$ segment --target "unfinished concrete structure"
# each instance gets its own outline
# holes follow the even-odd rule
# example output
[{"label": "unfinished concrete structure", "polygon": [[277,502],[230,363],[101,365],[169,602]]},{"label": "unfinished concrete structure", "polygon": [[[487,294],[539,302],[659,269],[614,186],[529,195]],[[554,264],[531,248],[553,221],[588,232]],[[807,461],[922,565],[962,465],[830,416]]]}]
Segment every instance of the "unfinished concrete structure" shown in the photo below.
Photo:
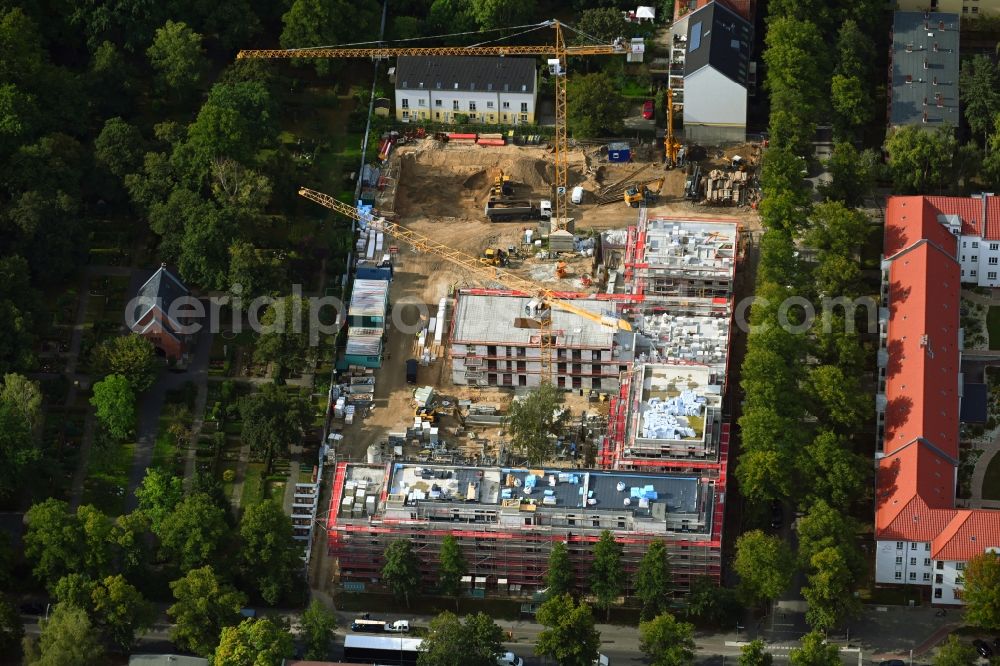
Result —
[{"label": "unfinished concrete structure", "polygon": [[655,218],[647,221],[640,217],[639,225],[629,228],[624,261],[624,279],[628,292],[650,301],[663,297],[728,297],[732,289],[739,246],[739,225],[733,220],[692,220],[677,218]]},{"label": "unfinished concrete structure", "polygon": [[[509,291],[469,289],[457,293],[449,341],[453,384],[483,386],[537,387],[542,383],[541,341],[537,325],[533,325],[526,309],[532,299]],[[560,388],[617,390],[620,373],[626,371],[634,358],[635,334],[619,331],[592,320],[555,308],[551,314],[551,327],[556,339],[550,350],[554,384]],[[616,315],[615,300],[595,298],[573,299],[575,304],[599,315]]]},{"label": "unfinished concrete structure", "polygon": [[630,594],[638,564],[652,540],[665,540],[671,559],[672,576],[677,592],[686,590],[695,576],[720,577],[721,501],[716,481],[697,474],[645,474],[575,469],[535,469],[435,466],[398,463],[381,466],[341,463],[337,465],[327,526],[330,551],[338,557],[341,583],[380,586],[384,550],[391,541],[404,538],[413,544],[427,587],[436,585],[441,542],[447,534],[456,537],[470,569],[464,581],[468,595],[526,596],[544,587],[548,560],[554,542],[566,542],[580,587],[586,589],[593,547],[603,529],[610,530],[624,549],[626,594]]}]

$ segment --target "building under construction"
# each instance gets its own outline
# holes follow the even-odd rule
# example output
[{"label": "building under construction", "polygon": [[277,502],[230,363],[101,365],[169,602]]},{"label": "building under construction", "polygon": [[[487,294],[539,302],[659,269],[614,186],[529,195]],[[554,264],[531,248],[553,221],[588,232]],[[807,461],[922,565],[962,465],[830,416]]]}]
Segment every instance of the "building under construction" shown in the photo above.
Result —
[{"label": "building under construction", "polygon": [[664,540],[671,558],[672,577],[677,593],[687,590],[692,579],[702,576],[720,579],[722,500],[716,481],[699,474],[648,474],[598,470],[435,466],[398,463],[376,466],[340,462],[336,471],[327,526],[330,551],[338,558],[340,580],[353,590],[379,583],[385,548],[396,539],[407,539],[414,547],[427,589],[435,587],[442,539],[448,534],[456,537],[470,569],[464,582],[469,595],[527,596],[542,589],[553,543],[566,542],[580,588],[587,589],[592,547],[603,530],[609,530],[623,547],[626,594],[632,593],[637,565],[653,540]]},{"label": "building under construction", "polygon": [[[620,373],[626,371],[634,359],[636,333],[620,331],[602,324],[600,315],[617,315],[616,300],[598,298],[572,299],[575,304],[597,315],[594,320],[558,309],[546,314],[533,309],[533,299],[509,291],[470,289],[457,292],[450,336],[450,353],[453,383],[457,385],[526,387],[538,387],[542,382],[541,338],[536,316],[550,316],[555,343],[545,349],[550,353],[553,383],[560,388],[617,391]],[[561,293],[562,298],[572,297]]]}]

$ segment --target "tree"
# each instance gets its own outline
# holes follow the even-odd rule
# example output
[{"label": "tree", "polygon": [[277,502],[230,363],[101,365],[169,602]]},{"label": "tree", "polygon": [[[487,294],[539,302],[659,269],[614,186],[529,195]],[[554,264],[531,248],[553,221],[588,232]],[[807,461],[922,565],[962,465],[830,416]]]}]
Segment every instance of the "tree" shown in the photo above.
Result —
[{"label": "tree", "polygon": [[292,635],[284,628],[267,619],[247,619],[238,625],[224,627],[221,632],[219,644],[211,661],[216,666],[281,666],[287,658],[293,657],[294,643]]},{"label": "tree", "polygon": [[3,383],[0,389],[0,402],[10,406],[24,421],[33,435],[38,436],[43,422],[42,405],[42,393],[39,383],[16,373],[8,373],[3,376]]},{"label": "tree", "polygon": [[811,505],[806,513],[796,523],[798,538],[798,553],[800,566],[807,567],[815,555],[828,548],[840,548],[844,554],[846,562],[856,578],[861,576],[865,569],[865,560],[857,545],[857,536],[860,528],[855,520],[841,510],[822,500],[817,500]]},{"label": "tree", "polygon": [[[283,49],[313,46],[319,44],[336,44],[347,40],[350,35],[362,33],[375,26],[378,14],[378,6],[370,0],[359,2],[350,2],[346,0],[293,0],[289,9],[282,17],[283,29],[279,40]],[[315,66],[317,73],[323,75],[329,74],[332,68],[330,59],[293,60],[294,64]]]},{"label": "tree", "polygon": [[418,589],[420,584],[420,575],[417,558],[412,550],[410,542],[402,539],[398,539],[391,542],[384,552],[384,562],[381,572],[382,578],[396,597],[402,597],[409,609],[409,596]]},{"label": "tree", "polygon": [[97,416],[110,434],[118,440],[123,441],[130,437],[134,431],[136,416],[134,389],[128,379],[120,375],[112,374],[93,385],[93,395],[89,403],[95,407]]},{"label": "tree", "polygon": [[301,547],[296,544],[291,520],[284,512],[279,505],[272,501],[262,501],[247,508],[240,522],[240,534],[242,542],[240,552],[240,569],[243,576],[252,583],[266,602],[273,605],[293,590],[302,577]]},{"label": "tree", "polygon": [[584,138],[612,135],[620,132],[623,127],[623,119],[627,113],[628,107],[615,81],[605,72],[574,76],[568,81],[567,92],[571,102],[568,107],[567,120],[568,129],[575,137]]},{"label": "tree", "polygon": [[328,658],[330,650],[330,645],[337,622],[336,615],[325,607],[320,601],[314,599],[303,613],[301,624],[305,636],[306,648],[304,659],[309,660],[324,660]]},{"label": "tree", "polygon": [[18,609],[8,597],[0,595],[0,653],[13,657],[18,655],[24,634],[23,624]]},{"label": "tree", "polygon": [[801,638],[802,648],[790,651],[790,661],[793,666],[841,666],[841,661],[838,645],[827,644],[825,635],[819,631],[814,630]]},{"label": "tree", "polygon": [[986,154],[983,159],[982,166],[983,176],[993,185],[1000,186],[1000,112],[994,118],[994,124],[996,128],[993,133],[988,136],[986,146]]},{"label": "tree", "polygon": [[24,539],[26,559],[34,563],[33,573],[36,579],[48,586],[54,586],[57,581],[67,574],[80,571],[83,567],[83,555],[80,549],[80,544],[84,539],[82,529],[76,516],[70,513],[66,502],[54,498],[50,498],[32,506],[25,514],[27,529]]},{"label": "tree", "polygon": [[230,535],[224,510],[215,504],[209,496],[203,493],[195,493],[184,498],[169,515],[165,517],[156,533],[160,540],[162,557],[175,564],[182,570],[188,570],[214,563],[223,547],[228,542]]},{"label": "tree", "polygon": [[99,345],[95,351],[97,365],[102,371],[121,376],[128,380],[135,393],[141,393],[152,385],[159,371],[159,365],[153,343],[146,338],[135,333],[131,333],[125,336],[110,338]]},{"label": "tree", "polygon": [[462,579],[468,572],[468,567],[457,540],[454,536],[449,534],[443,538],[439,555],[439,587],[443,594],[455,598],[457,612],[458,602],[463,590]]},{"label": "tree", "polygon": [[872,190],[877,168],[878,157],[873,150],[869,149],[859,152],[851,142],[839,141],[834,144],[832,152],[825,164],[831,179],[819,187],[822,195],[832,200],[841,201],[850,206],[859,205]]},{"label": "tree", "polygon": [[103,661],[104,652],[98,640],[98,636],[84,610],[65,603],[60,603],[55,605],[48,619],[43,621],[41,635],[39,640],[40,658],[32,662],[32,666],[89,666]]},{"label": "tree", "polygon": [[856,616],[860,610],[860,603],[853,594],[855,577],[842,551],[836,547],[829,547],[812,556],[810,563],[813,572],[808,578],[808,586],[800,590],[808,604],[806,619],[811,628],[826,631],[836,628],[846,619]]},{"label": "tree", "polygon": [[692,624],[677,621],[673,615],[665,612],[648,621],[641,622],[639,626],[640,640],[640,647],[649,659],[652,666],[682,666],[693,663],[695,646],[693,638],[694,628]]},{"label": "tree", "polygon": [[871,119],[873,101],[868,90],[867,83],[858,77],[835,74],[831,80],[831,104],[837,115],[844,134],[863,126]]},{"label": "tree", "polygon": [[963,598],[966,605],[965,621],[969,624],[985,629],[995,631],[1000,630],[1000,556],[993,552],[985,552],[969,559],[964,573],[965,579]]},{"label": "tree", "polygon": [[532,15],[535,8],[535,0],[467,0],[470,13],[482,30],[489,30],[524,24]]},{"label": "tree", "polygon": [[211,655],[219,641],[221,628],[238,624],[240,617],[240,610],[246,602],[245,595],[220,582],[210,565],[189,571],[183,578],[170,583],[170,587],[177,602],[166,611],[175,623],[170,638],[180,647],[205,657]]},{"label": "tree", "polygon": [[[817,120],[819,109],[827,96],[827,75],[824,63],[825,56],[823,35],[816,25],[808,20],[776,14],[768,22],[763,58],[766,64],[765,86],[770,94],[772,109],[795,110],[789,117],[807,127],[813,126]],[[803,142],[811,138],[812,131],[807,130],[798,132],[794,141],[779,140],[775,132],[775,117],[771,116],[772,140],[776,147],[792,149],[796,154],[802,154]]]},{"label": "tree", "polygon": [[824,422],[832,424],[844,432],[854,431],[863,424],[868,415],[869,400],[857,376],[845,373],[843,369],[835,365],[819,365],[810,368],[806,391],[813,404],[812,412]]},{"label": "tree", "polygon": [[280,386],[270,384],[262,386],[261,390],[240,400],[239,407],[243,419],[242,432],[243,441],[249,445],[251,452],[264,458],[265,470],[269,473],[275,457],[286,452],[290,444],[299,440],[311,421],[312,415],[312,407],[303,397],[291,395]]},{"label": "tree", "polygon": [[639,565],[636,580],[636,595],[642,603],[642,617],[647,620],[667,611],[670,607],[672,582],[670,564],[664,541],[656,540],[649,547]]},{"label": "tree", "polygon": [[277,255],[269,251],[258,249],[246,241],[238,240],[229,247],[229,280],[231,288],[238,284],[242,288],[241,295],[245,302],[275,293],[281,284],[284,274],[284,265]]},{"label": "tree", "polygon": [[135,491],[138,502],[138,511],[145,515],[150,521],[150,526],[154,533],[158,533],[165,518],[172,513],[183,498],[183,479],[161,468],[152,467],[147,470],[142,482]]},{"label": "tree", "polygon": [[621,561],[622,547],[615,539],[610,530],[603,530],[593,549],[593,560],[590,577],[590,583],[591,591],[595,597],[596,606],[605,610],[609,617],[611,607],[622,593],[624,586],[624,572]]},{"label": "tree", "polygon": [[92,505],[82,505],[77,508],[76,517],[82,531],[82,541],[76,547],[81,550],[83,557],[83,565],[81,571],[93,578],[99,578],[109,574],[112,567],[113,552],[111,546],[111,540],[112,524],[108,516]]},{"label": "tree", "polygon": [[120,117],[116,117],[106,120],[104,126],[94,142],[94,156],[97,163],[107,168],[110,173],[120,178],[130,173],[134,173],[142,163],[142,137],[138,129]]},{"label": "tree", "polygon": [[538,610],[536,617],[538,622],[546,627],[538,635],[535,650],[536,655],[554,658],[561,666],[590,666],[597,657],[600,644],[600,633],[594,628],[594,619],[589,606],[584,603],[576,604],[568,594],[549,598]]},{"label": "tree", "polygon": [[751,602],[757,602],[776,599],[789,587],[794,571],[794,560],[789,546],[777,536],[766,535],[759,530],[753,530],[738,537],[736,545],[737,552],[734,564],[734,569],[740,577],[740,588],[746,599]]},{"label": "tree", "polygon": [[35,434],[32,430],[30,421],[24,416],[23,406],[0,398],[0,497],[8,497],[24,482],[23,475],[31,463],[38,459],[40,455]]},{"label": "tree", "polygon": [[147,536],[150,529],[150,522],[147,516],[140,511],[135,511],[129,514],[124,514],[116,518],[110,534],[110,541],[116,554],[116,559],[121,570],[128,577],[140,576],[149,562],[149,549]]},{"label": "tree", "polygon": [[93,586],[91,593],[91,601],[97,624],[103,636],[124,652],[130,651],[134,644],[136,635],[142,633],[151,627],[155,614],[152,605],[144,599],[140,592],[120,575],[107,577]]},{"label": "tree", "polygon": [[310,364],[315,354],[316,348],[310,342],[311,335],[309,317],[310,309],[308,301],[300,296],[287,296],[272,303],[265,312],[261,320],[263,327],[254,352],[254,358],[259,362],[275,363],[274,375],[282,378],[287,370],[301,371]]},{"label": "tree", "polygon": [[201,44],[203,37],[189,28],[186,23],[167,20],[163,27],[157,29],[152,45],[146,50],[152,67],[157,71],[166,87],[183,96],[193,90],[200,82],[208,67],[208,62]]},{"label": "tree", "polygon": [[996,127],[994,117],[997,109],[1000,105],[1000,68],[986,55],[978,54],[964,61],[960,70],[959,92],[962,109],[973,134],[981,138],[987,138]]},{"label": "tree", "polygon": [[933,666],[972,666],[979,662],[978,655],[972,645],[961,640],[956,635],[950,635],[945,643],[939,647],[933,661]]},{"label": "tree", "polygon": [[742,646],[739,658],[739,666],[772,666],[773,662],[773,656],[765,650],[766,647],[764,641],[760,639],[756,639]]},{"label": "tree", "polygon": [[929,193],[939,191],[946,187],[947,177],[951,172],[955,153],[958,147],[952,127],[940,127],[933,130],[926,130],[920,127],[909,125],[891,130],[883,147],[888,154],[888,164],[894,183],[894,189],[901,193]]},{"label": "tree", "polygon": [[553,544],[549,557],[546,578],[546,587],[550,596],[557,596],[574,592],[576,579],[565,541],[558,541]]},{"label": "tree", "polygon": [[490,617],[481,612],[467,617],[463,623],[451,612],[443,612],[430,621],[429,635],[424,639],[418,659],[418,666],[495,666],[502,653],[503,631]]},{"label": "tree", "polygon": [[[602,7],[583,10],[574,22],[575,27],[579,32],[595,38],[605,43],[611,43],[615,40],[624,36],[628,33],[628,26],[624,19],[622,12],[615,7]],[[588,39],[578,35],[577,41],[588,44],[593,43]]]},{"label": "tree", "polygon": [[686,612],[689,616],[693,616],[710,622],[718,626],[728,626],[736,622],[742,610],[734,590],[720,587],[718,583],[709,577],[705,576],[700,576],[691,581]]},{"label": "tree", "polygon": [[561,398],[558,389],[549,384],[543,384],[522,400],[513,402],[510,407],[506,423],[514,447],[523,453],[531,464],[539,464],[551,458],[555,454],[554,440],[562,431],[569,412],[560,408]]}]

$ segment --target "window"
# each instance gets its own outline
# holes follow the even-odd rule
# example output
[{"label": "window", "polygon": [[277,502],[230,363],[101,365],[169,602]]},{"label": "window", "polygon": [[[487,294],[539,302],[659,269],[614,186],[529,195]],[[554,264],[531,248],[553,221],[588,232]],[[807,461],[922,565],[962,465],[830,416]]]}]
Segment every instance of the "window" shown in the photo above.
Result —
[{"label": "window", "polygon": [[966,255],[961,255],[961,261],[964,262],[966,261]]},{"label": "window", "polygon": [[418,106],[421,107],[425,107],[426,105],[426,100],[422,98],[418,100]]},{"label": "window", "polygon": [[506,101],[504,102],[502,102],[502,109],[509,109],[510,107],[510,103]]},{"label": "window", "polygon": [[923,582],[929,582],[931,578],[931,574],[927,572],[926,572],[924,573],[923,574]]},{"label": "window", "polygon": [[944,564],[943,561],[937,561],[936,563],[936,567],[938,570],[942,570],[944,568]]},{"label": "window", "polygon": [[966,248],[967,244],[966,241],[963,241],[962,246],[964,248]]},{"label": "window", "polygon": [[521,115],[520,113],[520,121],[523,122],[527,122],[528,118],[528,116],[526,113],[522,113]]},{"label": "window", "polygon": [[702,22],[700,21],[691,27],[690,34],[688,41],[688,52],[691,53],[700,47],[702,32]]},{"label": "window", "polygon": [[956,569],[960,571],[964,570],[966,566],[966,562],[957,562],[956,565]]},{"label": "window", "polygon": [[988,248],[992,251],[995,251],[1000,250],[1000,243],[990,243],[990,248]]},{"label": "window", "polygon": [[896,565],[902,565],[903,561],[903,558],[901,557],[896,557],[895,560]]},{"label": "window", "polygon": [[977,249],[979,247],[979,243],[977,241],[973,241],[971,246],[973,249]]},{"label": "window", "polygon": [[903,542],[899,541],[897,541],[896,544],[896,549],[898,550],[902,550],[904,546]]},{"label": "window", "polygon": [[460,110],[459,105],[459,101],[457,100],[453,100],[453,109],[454,111],[458,111]]},{"label": "window", "polygon": [[973,262],[977,262],[978,260],[978,255],[972,255],[971,257],[971,261]]},{"label": "window", "polygon": [[476,106],[476,102],[470,100],[469,105],[469,110],[470,112],[475,111],[477,110]]},{"label": "window", "polygon": [[402,98],[401,101],[401,108],[404,109],[408,109],[409,107],[409,100],[406,98]]},{"label": "window", "polygon": [[492,101],[487,101],[486,103],[486,107],[489,109],[493,109],[494,107],[494,102]]},{"label": "window", "polygon": [[402,113],[402,118],[407,119],[405,118],[409,118],[409,111],[405,110],[403,110]]},{"label": "window", "polygon": [[522,102],[521,105],[520,109],[521,113],[527,113],[528,111],[528,105],[526,102]]},{"label": "window", "polygon": [[936,574],[935,577],[935,583],[940,584],[944,583],[943,582],[943,575],[941,574]]},{"label": "window", "polygon": [[929,566],[931,565],[931,561],[929,558],[925,558],[924,561],[924,566]]},{"label": "window", "polygon": [[997,273],[993,271],[989,272],[987,276],[989,280],[995,280],[997,276]]},{"label": "window", "polygon": [[897,571],[896,573],[895,571],[895,580],[901,580],[902,578],[902,572]]},{"label": "window", "polygon": [[916,573],[914,572],[910,572],[909,575],[909,580],[914,581],[916,580]]},{"label": "window", "polygon": [[999,262],[1000,264],[1000,258],[996,257],[989,257],[988,262],[989,265],[998,265]]},{"label": "window", "polygon": [[942,592],[941,588],[935,588],[934,591],[934,598],[938,599],[942,598]]},{"label": "window", "polygon": [[442,101],[443,100],[438,99],[439,100],[435,100],[435,107],[441,108],[443,104]]},{"label": "window", "polygon": [[917,558],[913,557],[912,556],[909,560],[910,567],[911,566],[915,566],[917,562]]},{"label": "window", "polygon": [[910,546],[910,550],[917,550],[917,543],[915,542],[911,542]]},{"label": "window", "polygon": [[972,277],[976,277],[977,275],[977,270],[974,269],[970,271],[970,276]]},{"label": "window", "polygon": [[956,585],[964,585],[964,576],[960,575],[956,575],[955,582]]}]

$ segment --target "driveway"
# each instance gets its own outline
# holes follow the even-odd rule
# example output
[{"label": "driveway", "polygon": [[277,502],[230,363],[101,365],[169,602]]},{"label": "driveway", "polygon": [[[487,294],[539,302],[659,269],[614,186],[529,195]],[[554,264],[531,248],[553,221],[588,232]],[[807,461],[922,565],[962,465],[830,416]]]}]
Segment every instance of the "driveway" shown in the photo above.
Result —
[{"label": "driveway", "polygon": [[[190,366],[183,372],[163,371],[149,390],[141,396],[139,407],[139,421],[137,431],[137,442],[126,497],[126,511],[130,512],[136,508],[137,502],[134,492],[144,477],[147,469],[152,461],[155,442],[159,429],[159,420],[167,392],[178,389],[187,382],[194,382],[197,387],[197,395],[193,418],[194,431],[199,430],[207,395],[207,371],[212,343],[212,333],[206,328],[198,333],[195,349]],[[192,438],[192,447],[197,436],[196,431]]]},{"label": "driveway", "polygon": [[629,110],[629,114],[624,120],[624,127],[630,130],[655,131],[656,125],[655,119],[645,119],[642,115],[642,109],[643,103],[631,105]]}]

